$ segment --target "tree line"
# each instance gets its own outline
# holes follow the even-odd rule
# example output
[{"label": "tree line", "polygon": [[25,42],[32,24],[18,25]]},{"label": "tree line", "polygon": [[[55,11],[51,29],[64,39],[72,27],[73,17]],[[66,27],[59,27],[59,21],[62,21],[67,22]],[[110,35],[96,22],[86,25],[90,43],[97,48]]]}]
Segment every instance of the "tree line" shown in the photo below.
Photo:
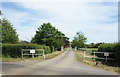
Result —
[{"label": "tree line", "polygon": [[[37,43],[39,45],[46,45],[52,47],[53,47],[57,50],[60,50],[61,46],[67,47],[68,45],[69,47],[69,38],[65,36],[65,34],[60,31],[53,26],[52,27],[51,23],[43,23],[43,24],[39,26],[36,32],[36,33],[30,42],[31,43]],[[12,44],[19,43],[25,43],[23,42],[25,41],[27,44],[28,42],[24,40],[24,41],[21,41],[20,41],[18,37],[18,33],[17,33],[15,28],[13,26],[6,18],[2,18],[1,20],[0,18],[0,26],[1,30],[0,33],[2,34],[2,38],[0,39],[1,43],[14,43]],[[87,45],[85,44],[87,41],[87,37],[85,37],[85,35],[80,31],[79,33],[78,31],[72,41],[72,47],[74,48],[76,45],[78,48],[85,47],[90,47],[94,44]],[[2,13],[0,10],[0,15],[2,15]],[[96,47],[95,44],[94,46]]]}]

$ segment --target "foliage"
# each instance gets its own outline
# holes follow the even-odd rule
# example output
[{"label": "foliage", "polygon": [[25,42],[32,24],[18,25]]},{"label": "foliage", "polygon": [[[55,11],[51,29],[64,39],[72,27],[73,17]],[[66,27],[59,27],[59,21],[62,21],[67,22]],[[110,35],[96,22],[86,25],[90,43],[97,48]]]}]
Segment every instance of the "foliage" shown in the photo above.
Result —
[{"label": "foliage", "polygon": [[[0,30],[1,28],[0,33],[0,42],[5,43],[18,43],[19,40],[18,37],[16,30],[16,28],[15,30],[13,26],[7,19],[3,18],[1,19],[0,20]],[[0,9],[0,15],[2,15],[2,11]]]},{"label": "foliage", "polygon": [[50,48],[52,53],[53,51],[54,53],[54,46],[52,46]]},{"label": "foliage", "polygon": [[67,45],[69,41],[68,42],[69,38],[65,37],[65,34],[64,34],[54,27],[49,23],[43,23],[43,25],[42,25],[38,28],[38,32],[37,30],[36,33],[34,37],[33,37],[31,41],[32,43],[36,43],[42,45],[40,44],[44,44],[51,47],[53,46],[59,50],[61,46],[66,46]]},{"label": "foliage", "polygon": [[77,32],[77,34],[76,34],[72,43],[72,47],[75,47],[76,46],[80,48],[80,47],[84,47],[87,39],[82,32]]},{"label": "foliage", "polygon": [[50,51],[50,47],[48,46],[35,44],[4,44],[6,43],[2,44],[2,55],[6,57],[8,56],[11,57],[16,58],[20,58],[21,57],[21,53],[22,49],[44,49],[45,50],[45,54],[52,52]]},{"label": "foliage", "polygon": [[98,48],[98,46],[101,46],[99,45],[104,44],[104,42],[102,43],[95,43],[97,44],[93,43],[87,44],[84,46],[87,48]]},{"label": "foliage", "polygon": [[[1,16],[0,19],[0,44],[2,40],[2,22],[1,24],[2,20],[1,22]],[[0,17],[2,14],[1,9],[0,11]]]},{"label": "foliage", "polygon": [[18,39],[19,41],[18,36],[16,30],[16,28],[15,30],[13,26],[7,19],[3,18],[0,23],[2,23],[1,27],[2,25],[2,43],[18,43]]},{"label": "foliage", "polygon": [[0,15],[2,15],[2,11],[0,9]]}]

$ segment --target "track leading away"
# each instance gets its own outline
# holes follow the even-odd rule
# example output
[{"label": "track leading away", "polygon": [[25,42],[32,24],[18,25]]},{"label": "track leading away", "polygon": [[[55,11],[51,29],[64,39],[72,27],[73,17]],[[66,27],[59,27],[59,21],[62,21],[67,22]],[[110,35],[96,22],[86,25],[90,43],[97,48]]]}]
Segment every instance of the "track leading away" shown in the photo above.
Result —
[{"label": "track leading away", "polygon": [[74,54],[72,50],[73,49],[68,49],[67,51],[56,57],[52,59],[47,60],[42,62],[36,61],[38,62],[33,62],[27,63],[29,62],[19,63],[3,63],[3,68],[2,68],[4,76],[5,75],[117,75],[119,74],[115,73],[99,69],[92,67],[86,66],[88,65],[81,64],[81,63],[76,61]]}]

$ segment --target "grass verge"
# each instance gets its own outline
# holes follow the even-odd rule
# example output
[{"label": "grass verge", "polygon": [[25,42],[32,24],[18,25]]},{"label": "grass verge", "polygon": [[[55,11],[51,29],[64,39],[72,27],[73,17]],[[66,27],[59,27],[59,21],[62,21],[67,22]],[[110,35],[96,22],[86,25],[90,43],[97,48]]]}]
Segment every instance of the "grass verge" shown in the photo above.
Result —
[{"label": "grass verge", "polygon": [[45,55],[45,59],[43,59],[43,56],[40,56],[32,58],[25,57],[23,58],[14,58],[6,57],[2,56],[2,62],[19,62],[32,61],[38,60],[43,61],[44,60],[53,58],[61,54],[65,51],[67,50],[65,48],[64,51],[56,51],[52,53],[46,54]]},{"label": "grass verge", "polygon": [[[83,64],[90,65],[88,66],[95,67],[101,69],[110,71],[118,73],[120,71],[117,69],[120,69],[120,67],[115,67],[102,64],[100,64],[96,65],[96,62],[93,62],[92,58],[85,58],[85,61],[83,57],[84,53],[83,51],[76,51],[78,52],[74,51],[74,53],[76,57],[77,61],[79,61]],[[90,54],[87,55],[86,53],[87,57],[89,55],[90,57]],[[91,54],[91,56],[92,56],[92,55]]]}]

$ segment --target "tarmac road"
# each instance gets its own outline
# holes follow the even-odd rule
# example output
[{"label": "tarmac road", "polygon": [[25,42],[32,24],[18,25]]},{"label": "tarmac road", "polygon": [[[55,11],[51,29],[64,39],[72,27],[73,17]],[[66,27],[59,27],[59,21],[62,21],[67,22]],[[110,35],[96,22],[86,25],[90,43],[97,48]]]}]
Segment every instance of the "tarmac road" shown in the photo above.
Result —
[{"label": "tarmac road", "polygon": [[67,51],[66,51],[60,55],[54,58],[40,62],[39,61],[29,62],[13,63],[9,63],[3,62],[2,71],[3,69],[3,75],[117,75],[119,74],[111,72],[104,70],[99,69],[92,67],[90,67],[86,65],[82,64],[81,63],[76,61],[74,54],[72,50],[73,49],[67,49]]}]

